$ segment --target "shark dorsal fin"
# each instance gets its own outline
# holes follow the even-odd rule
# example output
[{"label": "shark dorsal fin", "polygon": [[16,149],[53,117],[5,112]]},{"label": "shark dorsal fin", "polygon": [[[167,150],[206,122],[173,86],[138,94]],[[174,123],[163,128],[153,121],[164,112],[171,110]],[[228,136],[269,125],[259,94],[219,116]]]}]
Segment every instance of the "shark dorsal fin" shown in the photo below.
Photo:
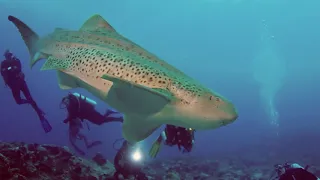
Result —
[{"label": "shark dorsal fin", "polygon": [[80,31],[95,32],[103,31],[116,32],[116,31],[104,18],[97,14],[91,17],[84,23],[80,29]]}]

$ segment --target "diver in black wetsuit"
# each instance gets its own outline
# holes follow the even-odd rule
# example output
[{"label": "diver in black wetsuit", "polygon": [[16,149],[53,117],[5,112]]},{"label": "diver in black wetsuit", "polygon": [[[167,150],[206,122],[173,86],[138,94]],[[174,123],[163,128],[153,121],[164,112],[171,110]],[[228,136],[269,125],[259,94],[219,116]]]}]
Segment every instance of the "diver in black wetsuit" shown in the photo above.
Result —
[{"label": "diver in black wetsuit", "polygon": [[114,179],[117,180],[121,177],[118,176],[124,176],[122,177],[126,179],[130,177],[134,177],[135,180],[148,180],[147,176],[141,171],[143,165],[140,159],[140,157],[134,157],[136,156],[140,156],[135,154],[141,152],[136,152],[136,150],[135,146],[126,141],[124,141],[121,148],[118,151],[114,159],[114,164],[116,171],[114,174]]},{"label": "diver in black wetsuit", "polygon": [[76,118],[69,121],[69,140],[74,149],[80,154],[83,155],[85,155],[85,152],[80,149],[76,144],[76,140],[83,140],[87,149],[91,148],[98,145],[102,144],[102,142],[101,141],[97,141],[89,142],[88,138],[82,133],[80,131],[83,127],[82,122],[80,119]]},{"label": "diver in black wetsuit", "polygon": [[[25,76],[23,72],[22,71],[21,63],[19,59],[14,56],[9,50],[6,50],[4,54],[5,58],[6,59],[1,62],[1,74],[6,85],[11,88],[12,94],[17,104],[21,105],[22,104],[30,104],[36,112],[41,122],[43,128],[46,133],[50,132],[53,129],[47,120],[44,115],[45,115],[43,111],[38,107],[36,103],[33,99],[31,95],[25,80],[24,78]],[[26,99],[22,99],[20,94],[22,91]]]},{"label": "diver in black wetsuit", "polygon": [[[98,112],[95,108],[97,103],[93,100],[78,93],[70,93],[61,100],[60,108],[66,108],[68,112],[68,117],[62,122],[69,123],[69,141],[76,151],[82,155],[85,155],[85,152],[83,151],[75,144],[76,140],[83,140],[87,148],[90,148],[94,146],[102,144],[102,141],[94,141],[90,143],[85,135],[80,132],[83,127],[82,123],[85,119],[96,125],[102,125],[103,123],[114,122],[123,122],[123,119],[120,113],[117,112],[110,109],[103,115]],[[63,104],[66,107],[62,107]],[[87,125],[89,130],[88,123]]]},{"label": "diver in black wetsuit", "polygon": [[108,109],[104,115],[100,114],[95,108],[96,102],[89,98],[79,94],[80,93],[69,93],[69,94],[61,100],[60,108],[64,108],[61,105],[64,105],[68,112],[68,116],[64,121],[64,123],[67,123],[72,120],[78,118],[82,120],[82,121],[85,119],[96,125],[102,125],[103,123],[114,122],[123,122],[123,117],[117,112],[110,109]]},{"label": "diver in black wetsuit", "polygon": [[170,125],[166,125],[165,130],[161,133],[157,139],[153,144],[149,152],[150,157],[155,158],[159,151],[162,143],[163,143],[168,146],[173,146],[177,145],[179,150],[180,151],[184,152],[182,153],[191,152],[194,142],[194,134],[195,130],[188,128],[181,127]]},{"label": "diver in black wetsuit", "polygon": [[279,164],[275,165],[275,169],[277,176],[278,177],[272,178],[269,179],[276,180],[320,180],[320,179],[310,172],[308,170],[309,165],[304,168],[298,164],[296,163],[291,163],[293,164],[287,163],[283,164],[285,165],[281,165]]}]

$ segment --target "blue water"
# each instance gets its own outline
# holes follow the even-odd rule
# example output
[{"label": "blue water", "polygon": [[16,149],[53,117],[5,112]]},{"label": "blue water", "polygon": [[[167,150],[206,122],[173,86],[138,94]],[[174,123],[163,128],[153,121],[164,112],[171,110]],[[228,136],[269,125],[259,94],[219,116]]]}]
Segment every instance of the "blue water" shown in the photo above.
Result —
[{"label": "blue water", "polygon": [[[296,155],[291,158],[299,161],[300,156],[311,155],[320,151],[319,141],[320,135],[320,50],[320,3],[316,0],[301,1],[293,0],[233,0],[161,0],[156,1],[144,0],[97,0],[92,3],[88,1],[30,1],[0,0],[0,53],[8,48],[22,61],[27,83],[36,102],[45,111],[54,131],[44,134],[37,117],[30,105],[16,105],[9,89],[5,87],[1,79],[0,98],[1,115],[0,130],[0,139],[4,141],[18,141],[44,143],[69,146],[66,125],[62,123],[68,113],[58,108],[60,101],[69,91],[59,90],[55,71],[39,71],[43,62],[39,63],[31,70],[29,66],[29,54],[17,30],[7,19],[8,15],[16,16],[33,28],[40,36],[51,32],[57,27],[77,30],[91,16],[96,13],[102,15],[118,32],[177,67],[192,77],[231,100],[236,106],[239,112],[239,118],[233,124],[214,130],[196,132],[196,143],[193,153],[181,155],[176,148],[164,147],[157,158],[184,156],[208,156],[221,153],[243,153],[257,151],[282,154],[290,151]],[[262,78],[263,82],[269,83],[266,88],[278,87],[270,94],[261,94],[261,84],[254,77],[255,68],[254,63],[263,47],[261,37],[265,32],[262,27],[262,21],[268,26],[267,37],[273,37],[271,48],[279,61],[285,63],[285,76],[280,80],[276,78],[282,73],[275,67],[262,72],[264,76],[273,75],[276,79],[278,86]],[[88,158],[97,152],[102,152],[108,159],[112,159],[116,152],[112,147],[113,140],[121,137],[121,123],[110,123],[99,127],[94,125],[86,133],[91,140],[103,140],[103,145],[88,151]],[[270,115],[265,102],[261,100],[268,95],[273,98],[273,107],[278,113],[279,128],[270,124]],[[98,102],[97,109],[103,113],[107,105],[82,89],[71,90],[82,93]],[[146,152],[160,131],[160,129],[143,143]],[[268,64],[268,58],[264,63]]]}]

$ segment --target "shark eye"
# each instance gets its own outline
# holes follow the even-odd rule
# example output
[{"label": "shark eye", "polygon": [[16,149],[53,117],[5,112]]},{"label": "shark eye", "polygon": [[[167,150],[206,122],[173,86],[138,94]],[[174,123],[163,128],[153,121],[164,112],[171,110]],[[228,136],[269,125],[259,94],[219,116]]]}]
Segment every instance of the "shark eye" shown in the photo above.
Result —
[{"label": "shark eye", "polygon": [[209,100],[212,100],[213,98],[212,94],[211,96],[210,94]]}]

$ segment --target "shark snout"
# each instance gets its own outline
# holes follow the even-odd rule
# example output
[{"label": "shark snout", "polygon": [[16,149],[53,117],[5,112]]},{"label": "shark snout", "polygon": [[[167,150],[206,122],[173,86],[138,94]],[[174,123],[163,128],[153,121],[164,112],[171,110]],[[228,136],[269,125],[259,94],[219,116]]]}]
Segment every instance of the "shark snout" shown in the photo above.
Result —
[{"label": "shark snout", "polygon": [[226,104],[224,108],[225,116],[223,119],[223,123],[225,124],[229,124],[235,121],[238,117],[238,113],[234,105],[230,103],[229,103],[227,104]]}]

